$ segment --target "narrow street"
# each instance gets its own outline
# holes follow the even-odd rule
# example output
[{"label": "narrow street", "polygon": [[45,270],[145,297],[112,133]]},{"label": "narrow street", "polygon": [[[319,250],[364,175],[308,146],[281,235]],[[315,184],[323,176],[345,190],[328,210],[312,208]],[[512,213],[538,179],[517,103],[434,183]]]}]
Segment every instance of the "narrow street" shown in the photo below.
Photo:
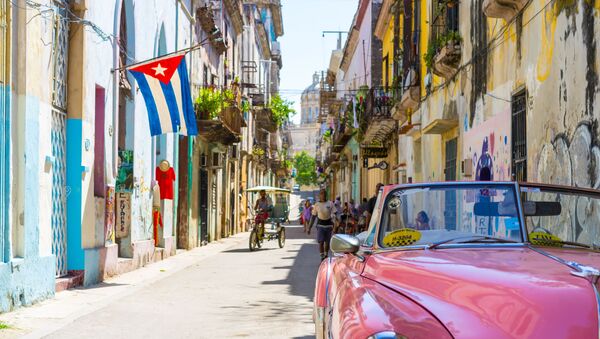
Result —
[{"label": "narrow street", "polygon": [[[280,249],[276,241],[265,242],[262,250],[254,252],[248,250],[248,233],[242,233],[218,243],[208,245],[107,281],[89,289],[77,289],[59,293],[55,298],[38,305],[0,316],[0,321],[13,325],[14,330],[0,333],[0,337],[18,336],[28,333],[30,337],[65,338],[86,338],[90,337],[127,338],[169,337],[178,338],[313,338],[314,332],[311,315],[314,284],[319,259],[314,238],[304,235],[299,224],[293,223],[286,228],[288,237],[284,248]],[[292,206],[297,206],[298,195],[292,197]]]}]

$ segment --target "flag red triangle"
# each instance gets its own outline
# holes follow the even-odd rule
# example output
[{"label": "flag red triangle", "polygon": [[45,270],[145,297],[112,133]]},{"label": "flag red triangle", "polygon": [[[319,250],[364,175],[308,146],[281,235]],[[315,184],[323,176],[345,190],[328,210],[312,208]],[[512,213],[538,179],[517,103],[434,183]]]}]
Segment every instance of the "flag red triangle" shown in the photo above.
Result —
[{"label": "flag red triangle", "polygon": [[140,72],[157,79],[163,83],[168,84],[180,63],[185,54],[177,55],[171,57],[163,58],[140,65],[130,69],[132,71]]}]

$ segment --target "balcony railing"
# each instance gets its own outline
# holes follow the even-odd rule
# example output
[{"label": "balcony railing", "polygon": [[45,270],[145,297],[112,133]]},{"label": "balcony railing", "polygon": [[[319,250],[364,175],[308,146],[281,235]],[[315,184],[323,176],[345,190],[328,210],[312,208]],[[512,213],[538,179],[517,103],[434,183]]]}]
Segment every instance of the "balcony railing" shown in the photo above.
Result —
[{"label": "balcony railing", "polygon": [[216,119],[211,119],[204,114],[197,113],[197,122],[199,130],[199,135],[210,142],[217,142],[225,145],[229,145],[240,142],[241,129],[244,124],[243,116],[240,110],[237,106],[231,106],[222,110]]},{"label": "balcony railing", "polygon": [[366,100],[366,108],[364,117],[367,127],[364,133],[363,142],[365,144],[369,144],[374,142],[379,143],[383,143],[395,129],[397,124],[395,120],[392,117],[392,111],[395,101],[392,92],[383,88],[374,88],[370,90]]},{"label": "balcony railing", "polygon": [[365,117],[367,121],[381,119],[391,119],[391,108],[393,107],[394,101],[393,93],[383,88],[374,88],[369,91],[369,95],[367,97]]}]

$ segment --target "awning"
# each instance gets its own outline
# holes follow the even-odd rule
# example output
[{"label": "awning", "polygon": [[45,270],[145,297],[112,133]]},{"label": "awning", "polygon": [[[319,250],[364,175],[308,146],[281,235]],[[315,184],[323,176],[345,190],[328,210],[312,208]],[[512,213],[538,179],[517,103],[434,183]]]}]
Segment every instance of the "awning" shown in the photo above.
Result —
[{"label": "awning", "polygon": [[281,188],[269,186],[257,186],[246,190],[246,192],[259,192],[263,190],[267,193],[290,193],[292,192],[288,189]]}]

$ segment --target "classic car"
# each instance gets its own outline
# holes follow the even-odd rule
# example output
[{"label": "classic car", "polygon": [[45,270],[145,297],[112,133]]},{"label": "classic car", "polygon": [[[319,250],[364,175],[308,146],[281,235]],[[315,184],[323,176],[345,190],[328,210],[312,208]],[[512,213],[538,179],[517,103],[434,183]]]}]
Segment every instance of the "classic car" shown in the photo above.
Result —
[{"label": "classic car", "polygon": [[398,338],[599,338],[599,305],[598,282],[600,263],[598,248],[600,233],[600,194],[598,190],[514,182],[449,182],[440,183],[396,185],[385,186],[379,193],[372,219],[367,231],[357,236],[335,235],[330,242],[333,256],[321,263],[316,282],[313,316],[317,338],[387,339]]}]

